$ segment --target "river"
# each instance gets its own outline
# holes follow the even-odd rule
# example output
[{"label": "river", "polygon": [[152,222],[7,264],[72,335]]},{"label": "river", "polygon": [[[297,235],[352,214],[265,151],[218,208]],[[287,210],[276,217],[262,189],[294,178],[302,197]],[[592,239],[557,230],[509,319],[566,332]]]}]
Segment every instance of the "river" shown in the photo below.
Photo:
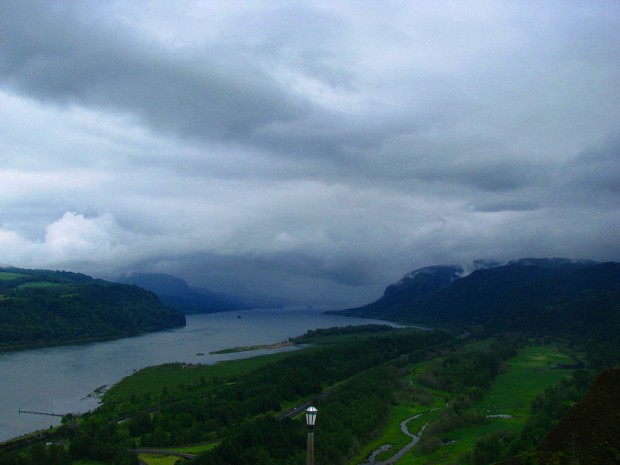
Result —
[{"label": "river", "polygon": [[97,406],[97,397],[89,396],[97,387],[113,385],[126,376],[144,367],[170,362],[179,362],[212,364],[219,361],[247,357],[270,352],[265,350],[218,355],[212,355],[208,352],[227,348],[276,343],[300,335],[311,329],[374,323],[380,321],[324,314],[315,309],[263,309],[238,312],[228,312],[187,316],[187,325],[183,328],[110,341],[0,353],[0,441],[58,424],[61,418],[20,413],[19,410],[54,413],[77,413],[92,410]]}]

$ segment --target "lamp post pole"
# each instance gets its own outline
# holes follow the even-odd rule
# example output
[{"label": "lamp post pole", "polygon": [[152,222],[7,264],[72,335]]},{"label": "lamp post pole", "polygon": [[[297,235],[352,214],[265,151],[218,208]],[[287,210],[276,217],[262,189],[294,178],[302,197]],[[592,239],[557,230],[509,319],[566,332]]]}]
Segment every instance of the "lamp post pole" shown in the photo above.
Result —
[{"label": "lamp post pole", "polygon": [[307,458],[306,465],[314,465],[314,427],[316,422],[316,418],[318,410],[314,406],[310,406],[306,411],[306,422],[308,427],[307,442]]}]

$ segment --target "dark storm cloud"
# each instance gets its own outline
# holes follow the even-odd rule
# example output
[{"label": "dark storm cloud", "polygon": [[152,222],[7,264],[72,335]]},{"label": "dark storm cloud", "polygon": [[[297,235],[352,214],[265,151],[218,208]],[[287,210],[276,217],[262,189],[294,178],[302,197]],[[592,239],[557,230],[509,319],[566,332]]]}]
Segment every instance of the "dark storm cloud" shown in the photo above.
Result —
[{"label": "dark storm cloud", "polygon": [[461,161],[443,163],[437,160],[435,166],[423,168],[417,176],[426,181],[438,181],[453,184],[463,184],[483,191],[496,192],[513,191],[531,184],[539,177],[539,167],[534,164],[513,161],[493,160],[486,161],[470,160]]},{"label": "dark storm cloud", "polygon": [[540,1],[458,2],[308,2],[28,1],[0,1],[0,254],[11,264],[105,273],[139,271],[175,272],[198,286],[239,281],[252,290],[318,301],[351,301],[379,295],[383,287],[416,267],[441,263],[466,263],[479,258],[501,260],[533,255],[620,260],[620,174],[619,3]]},{"label": "dark storm cloud", "polygon": [[581,154],[566,165],[566,179],[569,186],[579,190],[586,190],[592,192],[598,192],[602,199],[607,198],[608,201],[615,201],[620,193],[620,139],[611,141],[606,146],[599,148],[594,148]]},{"label": "dark storm cloud", "polygon": [[[356,153],[377,149],[383,141],[397,134],[410,131],[412,123],[368,109],[366,115],[347,116],[318,106],[265,72],[264,64],[274,52],[270,49],[282,43],[266,45],[265,58],[250,56],[226,41],[188,52],[165,49],[160,43],[146,40],[123,28],[108,29],[87,15],[80,3],[33,2],[33,9],[25,9],[19,1],[0,4],[0,77],[10,91],[21,93],[52,104],[67,106],[76,105],[129,114],[155,131],[201,140],[235,142],[245,151],[261,150],[281,156],[298,158],[308,157],[319,158],[329,165],[347,168],[351,163],[366,164]],[[333,64],[324,63],[321,57],[331,52],[324,51],[285,59],[336,87],[347,87],[347,73]],[[309,20],[305,11],[305,29],[324,27],[319,17]],[[173,162],[175,170],[184,170],[186,165]],[[194,171],[189,161],[189,171]]]},{"label": "dark storm cloud", "polygon": [[372,272],[370,264],[355,257],[336,257],[331,259],[326,257],[317,257],[295,251],[293,252],[280,252],[266,256],[252,257],[253,266],[259,266],[267,270],[276,270],[285,274],[292,274],[312,278],[331,281],[339,285],[354,286],[365,286],[373,283],[375,277]]},{"label": "dark storm cloud", "polygon": [[179,56],[172,50],[162,50],[161,45],[134,37],[126,30],[107,30],[81,16],[78,6],[59,6],[58,2],[36,2],[34,9],[25,8],[21,2],[3,2],[0,6],[0,76],[8,87],[54,104],[95,106],[110,111],[123,111],[135,114],[157,129],[198,138],[212,137],[245,139],[262,126],[282,120],[290,120],[304,108],[302,102],[286,95],[281,87],[256,66],[234,57],[234,50],[205,49],[193,56]]},{"label": "dark storm cloud", "polygon": [[159,271],[185,277],[192,285],[232,293],[243,294],[249,292],[259,292],[287,298],[293,304],[303,304],[309,302],[327,302],[345,304],[353,302],[362,303],[376,296],[380,289],[372,285],[370,292],[365,286],[375,283],[376,277],[367,264],[352,256],[339,261],[331,261],[294,252],[284,252],[267,256],[258,256],[249,254],[225,255],[210,253],[198,253],[185,256],[171,257],[169,261],[164,262],[150,259],[133,264],[129,272],[148,272]]},{"label": "dark storm cloud", "polygon": [[520,201],[516,200],[514,201],[501,201],[482,203],[473,206],[474,210],[481,212],[501,212],[505,211],[520,212],[524,212],[536,210],[540,208],[539,204],[526,201]]}]

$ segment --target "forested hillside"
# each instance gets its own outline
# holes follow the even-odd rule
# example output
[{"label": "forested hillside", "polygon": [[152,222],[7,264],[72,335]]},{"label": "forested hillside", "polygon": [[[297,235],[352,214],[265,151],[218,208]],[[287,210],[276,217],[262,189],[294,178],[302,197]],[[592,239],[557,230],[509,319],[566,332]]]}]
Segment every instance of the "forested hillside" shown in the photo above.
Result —
[{"label": "forested hillside", "polygon": [[[620,410],[620,396],[617,389],[620,384],[620,368],[604,370],[596,378],[584,398],[575,404],[567,411],[535,450],[531,451],[501,462],[501,465],[524,465],[534,463],[542,465],[569,464],[588,465],[614,465],[620,463],[620,422],[618,417]],[[546,391],[545,396],[556,404],[562,401],[556,393],[559,389]]]},{"label": "forested hillside", "polygon": [[0,272],[0,347],[8,347],[51,344],[95,339],[120,337],[181,326],[186,323],[183,315],[163,305],[154,294],[138,287],[114,283],[92,278],[82,274],[57,271],[2,268]]},{"label": "forested hillside", "polygon": [[396,285],[388,287],[382,298],[366,306],[344,311],[343,314],[388,319],[405,323],[423,323],[435,325],[476,328],[481,327],[491,332],[520,331],[537,335],[572,336],[585,337],[611,343],[620,342],[620,264],[612,262],[601,264],[563,260],[527,259],[501,266],[477,270],[466,276],[458,278],[459,267],[435,267],[422,269],[409,275]]},{"label": "forested hillside", "polygon": [[573,406],[562,418],[545,439],[538,450],[547,456],[562,455],[583,465],[600,465],[620,463],[620,394],[618,390],[620,383],[620,367],[603,371],[596,378],[591,388],[581,402]]}]

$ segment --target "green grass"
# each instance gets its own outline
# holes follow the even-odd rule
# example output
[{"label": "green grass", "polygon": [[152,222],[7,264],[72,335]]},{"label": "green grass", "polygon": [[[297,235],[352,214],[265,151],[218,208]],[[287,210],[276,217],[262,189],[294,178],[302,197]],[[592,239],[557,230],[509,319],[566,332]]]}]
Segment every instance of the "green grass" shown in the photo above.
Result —
[{"label": "green grass", "polygon": [[509,361],[510,370],[506,373],[497,377],[490,391],[481,402],[477,403],[476,408],[483,409],[489,414],[509,414],[525,421],[529,413],[531,401],[546,388],[555,385],[562,379],[570,375],[573,370],[548,370],[553,363],[572,363],[571,359],[554,347],[542,347],[527,347],[519,351],[518,355]]},{"label": "green grass", "polygon": [[386,460],[410,442],[411,438],[403,434],[400,427],[401,422],[416,415],[421,414],[421,416],[408,422],[407,427],[410,432],[416,434],[420,431],[424,424],[436,418],[440,411],[434,409],[439,409],[445,405],[444,399],[440,397],[434,396],[430,406],[416,405],[417,406],[397,405],[392,408],[388,422],[383,435],[375,440],[367,444],[358,455],[353,458],[349,463],[354,464],[362,462],[374,451],[383,445],[389,444],[393,447],[388,451],[383,452],[376,457],[376,461]]},{"label": "green grass", "polygon": [[138,455],[138,458],[148,465],[174,465],[178,462],[181,463],[185,460],[183,458],[176,456],[165,456],[159,455],[142,453]]},{"label": "green grass", "polygon": [[[572,359],[553,346],[525,347],[513,358],[508,361],[510,369],[495,379],[490,390],[473,408],[485,414],[509,414],[513,418],[490,418],[488,424],[476,425],[452,431],[443,435],[452,442],[432,453],[423,456],[417,455],[415,447],[397,463],[400,465],[419,465],[431,463],[435,465],[444,465],[458,463],[462,454],[472,450],[477,440],[482,436],[501,429],[521,431],[527,420],[532,400],[546,388],[555,385],[562,379],[569,376],[572,370],[552,370],[548,369],[553,363],[572,363]],[[355,457],[348,464],[359,464],[372,452],[385,444],[393,444],[392,449],[379,455],[376,460],[385,460],[393,455],[401,448],[410,442],[410,438],[401,433],[400,422],[421,412],[425,412],[422,416],[408,423],[408,430],[413,433],[417,433],[425,423],[438,417],[445,404],[444,398],[451,398],[449,393],[430,389],[434,396],[431,407],[396,405],[392,410],[388,424],[381,436],[369,444]],[[438,361],[430,360],[414,365],[413,382],[417,374],[423,372]],[[483,342],[475,347],[482,348],[489,343]],[[439,409],[430,412],[433,407]]]},{"label": "green grass", "polygon": [[133,395],[140,397],[146,394],[160,394],[163,388],[171,390],[177,388],[181,385],[195,385],[200,383],[202,377],[207,384],[217,379],[224,380],[244,374],[280,359],[287,357],[291,353],[283,352],[243,359],[220,362],[213,365],[202,365],[168,364],[144,368],[123,379],[104,394],[104,402],[117,402],[128,399]]},{"label": "green grass", "polygon": [[396,406],[391,413],[386,434],[381,438],[381,442],[373,446],[365,455],[367,455],[383,444],[390,444],[394,447],[390,451],[383,454],[387,458],[391,456],[411,441],[411,438],[402,433],[400,427],[401,422],[418,414],[423,414],[419,418],[412,420],[408,423],[408,428],[410,432],[417,432],[422,427],[418,424],[422,417],[428,416],[421,413],[429,411],[428,407],[421,406],[414,408],[408,408],[401,406]]},{"label": "green grass", "polygon": [[18,279],[23,278],[29,278],[30,276],[23,274],[10,272],[6,272],[2,271],[1,273],[0,271],[0,280],[9,281]]},{"label": "green grass", "polygon": [[475,425],[458,429],[444,434],[442,437],[448,440],[449,444],[445,445],[438,450],[430,454],[422,455],[417,455],[415,447],[410,453],[406,455],[399,461],[399,465],[422,465],[430,463],[440,465],[451,465],[457,463],[461,463],[460,457],[465,453],[473,450],[475,444],[481,437],[498,430],[507,429],[518,431],[524,426],[512,419],[492,419],[489,424]]},{"label": "green grass", "polygon": [[571,359],[555,347],[538,346],[522,348],[517,356],[508,361],[510,367],[509,371],[498,376],[493,383],[489,392],[478,402],[474,404],[473,409],[486,414],[509,414],[513,418],[490,418],[488,424],[470,426],[449,432],[443,435],[452,442],[431,454],[421,456],[415,455],[415,448],[400,461],[398,465],[420,465],[428,463],[443,465],[458,463],[461,455],[466,452],[471,451],[479,438],[489,433],[503,429],[509,429],[517,432],[522,430],[529,414],[531,402],[548,387],[556,385],[560,380],[569,376],[572,370],[553,370],[547,369],[554,363],[572,363]]},{"label": "green grass", "polygon": [[171,451],[187,453],[192,454],[198,454],[212,449],[218,446],[221,443],[219,442],[211,442],[203,444],[199,444],[169,448],[166,448],[166,450],[171,450]]},{"label": "green grass", "polygon": [[95,460],[81,459],[79,460],[72,460],[72,465],[109,465],[105,463],[100,461]]},{"label": "green grass", "polygon": [[210,354],[227,354],[245,352],[249,351],[264,350],[272,350],[279,349],[285,347],[290,347],[294,346],[294,343],[285,341],[279,343],[258,345],[248,346],[241,346],[233,348],[224,349],[210,352]]}]

